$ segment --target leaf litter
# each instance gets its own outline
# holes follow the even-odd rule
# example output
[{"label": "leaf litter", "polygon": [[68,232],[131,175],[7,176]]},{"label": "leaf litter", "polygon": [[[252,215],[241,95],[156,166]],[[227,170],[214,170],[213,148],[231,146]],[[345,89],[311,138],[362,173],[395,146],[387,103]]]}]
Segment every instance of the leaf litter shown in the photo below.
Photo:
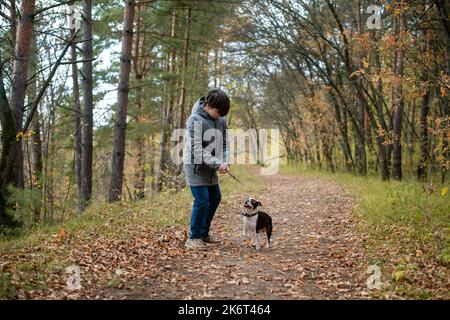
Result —
[{"label": "leaf litter", "polygon": [[[9,280],[17,289],[6,298],[33,299],[251,299],[366,299],[379,296],[380,292],[370,290],[366,287],[368,259],[365,247],[368,237],[358,232],[357,221],[352,212],[353,200],[340,186],[333,183],[312,178],[276,175],[264,177],[263,193],[251,196],[262,202],[264,210],[272,216],[274,224],[273,245],[257,252],[251,242],[242,238],[241,204],[246,196],[237,191],[224,198],[213,222],[212,230],[213,236],[223,240],[221,245],[204,252],[188,250],[183,246],[188,236],[188,226],[171,226],[156,230],[146,225],[121,225],[119,234],[107,236],[95,231],[71,233],[63,229],[39,246],[25,248],[13,254],[0,254],[0,272],[11,276]],[[65,269],[70,265],[80,266],[81,289],[71,290],[67,286],[68,276]],[[414,278],[414,270],[397,270],[392,279],[381,278],[384,281],[405,281],[406,277]],[[394,294],[384,292],[382,298],[400,298]],[[444,269],[438,276],[448,279]],[[61,258],[61,264],[56,263],[57,257]],[[20,286],[27,281],[31,286]]]}]

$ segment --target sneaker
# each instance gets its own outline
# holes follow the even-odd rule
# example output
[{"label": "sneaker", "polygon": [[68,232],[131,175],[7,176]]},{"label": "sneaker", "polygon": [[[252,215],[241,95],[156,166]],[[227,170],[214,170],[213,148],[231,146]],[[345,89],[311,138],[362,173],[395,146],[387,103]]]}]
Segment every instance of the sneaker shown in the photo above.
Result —
[{"label": "sneaker", "polygon": [[211,236],[207,236],[207,237],[202,238],[202,240],[205,244],[210,245],[218,245],[222,242],[218,240],[210,237]]},{"label": "sneaker", "polygon": [[203,240],[199,238],[196,238],[192,239],[188,239],[185,244],[185,247],[192,249],[205,250],[209,249],[208,248],[208,245],[202,241]]}]

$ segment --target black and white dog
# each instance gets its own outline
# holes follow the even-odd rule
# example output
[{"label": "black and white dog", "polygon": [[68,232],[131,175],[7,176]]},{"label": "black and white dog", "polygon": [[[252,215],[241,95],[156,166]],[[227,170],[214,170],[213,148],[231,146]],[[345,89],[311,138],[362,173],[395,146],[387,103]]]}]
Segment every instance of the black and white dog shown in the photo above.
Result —
[{"label": "black and white dog", "polygon": [[261,202],[251,198],[247,198],[244,202],[244,207],[243,220],[244,224],[243,235],[245,240],[248,229],[253,232],[256,248],[258,250],[260,250],[260,246],[258,240],[258,235],[261,231],[265,231],[267,235],[267,247],[270,248],[270,240],[272,233],[273,226],[272,225],[272,218],[266,213],[257,209],[261,206]]}]

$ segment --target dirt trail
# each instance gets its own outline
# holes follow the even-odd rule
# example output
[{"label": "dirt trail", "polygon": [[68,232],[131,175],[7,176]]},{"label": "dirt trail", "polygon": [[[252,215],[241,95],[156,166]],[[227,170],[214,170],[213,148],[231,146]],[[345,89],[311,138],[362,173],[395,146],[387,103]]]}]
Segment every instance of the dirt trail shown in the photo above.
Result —
[{"label": "dirt trail", "polygon": [[[368,276],[364,272],[363,239],[356,231],[351,209],[352,203],[351,199],[340,186],[333,183],[312,178],[276,175],[263,177],[264,189],[260,195],[248,195],[236,193],[232,196],[224,198],[219,211],[213,222],[213,234],[224,241],[220,247],[205,252],[186,250],[183,246],[187,228],[178,227],[167,230],[161,234],[160,245],[164,248],[155,263],[158,271],[147,277],[135,280],[120,289],[110,289],[99,291],[96,295],[117,299],[359,299],[369,297],[364,283]],[[273,244],[271,248],[262,248],[259,252],[248,242],[242,241],[242,232],[241,203],[246,196],[251,196],[261,201],[264,210],[272,216],[274,224]],[[176,235],[166,240],[167,234]]]}]

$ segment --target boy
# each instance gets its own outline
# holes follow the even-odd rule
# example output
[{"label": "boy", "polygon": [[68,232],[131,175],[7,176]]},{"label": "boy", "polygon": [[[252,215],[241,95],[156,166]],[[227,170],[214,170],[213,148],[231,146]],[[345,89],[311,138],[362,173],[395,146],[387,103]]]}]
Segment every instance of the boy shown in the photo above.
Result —
[{"label": "boy", "polygon": [[218,182],[217,172],[226,173],[229,169],[227,158],[229,151],[226,134],[227,126],[224,116],[230,111],[230,99],[221,89],[211,89],[206,96],[200,98],[193,106],[191,114],[186,123],[187,135],[183,156],[184,169],[187,183],[192,193],[194,200],[191,216],[189,238],[184,245],[189,248],[204,250],[213,245],[219,245],[220,241],[212,239],[209,233],[211,223],[221,199],[221,194]]}]

